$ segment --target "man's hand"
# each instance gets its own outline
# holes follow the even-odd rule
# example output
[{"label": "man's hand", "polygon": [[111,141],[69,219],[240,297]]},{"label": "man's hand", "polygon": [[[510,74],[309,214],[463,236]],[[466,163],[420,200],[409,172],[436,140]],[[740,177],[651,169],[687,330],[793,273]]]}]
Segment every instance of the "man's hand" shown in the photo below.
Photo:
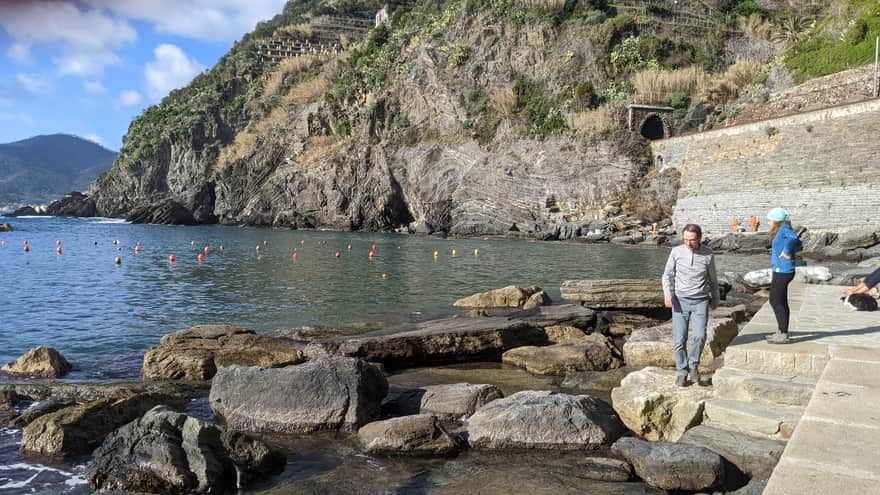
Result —
[{"label": "man's hand", "polygon": [[710,310],[715,310],[720,306],[717,304],[710,304],[709,306]]},{"label": "man's hand", "polygon": [[671,308],[673,307],[673,302],[672,298],[666,298],[664,302],[666,308]]}]

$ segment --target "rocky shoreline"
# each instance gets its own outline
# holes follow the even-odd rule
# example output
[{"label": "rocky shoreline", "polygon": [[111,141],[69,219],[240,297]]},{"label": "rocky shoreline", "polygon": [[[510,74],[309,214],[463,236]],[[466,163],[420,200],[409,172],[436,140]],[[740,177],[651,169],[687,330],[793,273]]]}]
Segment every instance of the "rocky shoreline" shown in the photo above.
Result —
[{"label": "rocky shoreline", "polygon": [[[714,395],[712,387],[673,387],[669,320],[655,280],[566,281],[561,289],[566,302],[550,301],[539,287],[507,287],[468,297],[455,305],[471,309],[459,315],[392,330],[380,330],[352,336],[333,331],[256,333],[240,327],[207,324],[169,334],[145,354],[141,382],[100,384],[30,381],[0,384],[3,411],[11,428],[22,428],[22,453],[60,458],[92,453],[86,473],[91,488],[150,493],[214,493],[251,480],[272,484],[272,475],[284,469],[285,436],[307,437],[331,432],[367,455],[402,459],[449,458],[528,451],[590,451],[589,462],[578,465],[578,476],[604,483],[640,482],[661,490],[749,493],[771,471],[782,450],[779,444],[701,425],[703,403]],[[703,359],[708,379],[741,325],[763,301],[758,275],[745,275],[726,285],[727,304],[714,313]],[[543,380],[513,388],[476,369],[466,381],[424,380],[413,388],[400,379],[413,371],[455,363],[501,362],[504,368]],[[46,361],[46,366],[30,365],[18,371],[19,376],[42,376],[66,361],[52,352],[41,351],[20,362]],[[209,422],[182,413],[191,400],[206,397],[214,418]],[[152,468],[132,471],[130,458],[150,458]],[[210,462],[192,465],[193,454]]]}]

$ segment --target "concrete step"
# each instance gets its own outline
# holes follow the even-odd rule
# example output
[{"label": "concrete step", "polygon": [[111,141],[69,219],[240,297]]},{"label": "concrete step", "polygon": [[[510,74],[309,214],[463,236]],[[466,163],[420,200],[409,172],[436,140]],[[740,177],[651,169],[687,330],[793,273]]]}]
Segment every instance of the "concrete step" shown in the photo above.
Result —
[{"label": "concrete step", "polygon": [[715,372],[712,379],[713,387],[716,393],[715,398],[747,402],[796,406],[806,406],[815,388],[817,379],[815,377],[794,375],[785,376],[748,372],[724,367]]},{"label": "concrete step", "polygon": [[787,441],[804,412],[805,407],[765,404],[761,403],[736,401],[724,399],[712,399],[705,402],[703,425],[739,432],[759,437]]},{"label": "concrete step", "polygon": [[756,321],[761,314],[761,311],[726,350],[724,356],[724,367],[750,372],[786,377],[795,375],[805,377],[818,378],[830,359],[825,345],[805,341],[782,345],[773,345],[764,342],[764,336],[775,330],[775,325],[765,324]]}]

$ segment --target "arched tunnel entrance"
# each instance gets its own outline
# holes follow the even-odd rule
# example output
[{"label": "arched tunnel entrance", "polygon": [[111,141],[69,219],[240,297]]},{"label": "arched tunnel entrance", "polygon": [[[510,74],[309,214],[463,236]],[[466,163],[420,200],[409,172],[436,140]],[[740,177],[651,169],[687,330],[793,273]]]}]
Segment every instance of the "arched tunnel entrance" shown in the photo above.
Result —
[{"label": "arched tunnel entrance", "polygon": [[652,140],[662,139],[666,137],[666,134],[663,120],[656,114],[651,114],[643,121],[640,127],[640,134],[647,139]]}]

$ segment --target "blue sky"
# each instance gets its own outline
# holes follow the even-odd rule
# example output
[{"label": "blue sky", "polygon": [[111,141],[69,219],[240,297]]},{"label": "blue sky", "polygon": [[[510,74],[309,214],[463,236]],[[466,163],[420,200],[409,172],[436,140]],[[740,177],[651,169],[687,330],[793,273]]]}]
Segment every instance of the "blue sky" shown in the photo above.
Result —
[{"label": "blue sky", "polygon": [[0,0],[0,144],[40,134],[67,133],[85,137],[117,151],[130,121],[173,89],[185,86],[195,75],[216,63],[241,36],[253,29],[257,23],[281,12],[287,0],[92,0],[68,1],[54,0],[32,1]]}]

